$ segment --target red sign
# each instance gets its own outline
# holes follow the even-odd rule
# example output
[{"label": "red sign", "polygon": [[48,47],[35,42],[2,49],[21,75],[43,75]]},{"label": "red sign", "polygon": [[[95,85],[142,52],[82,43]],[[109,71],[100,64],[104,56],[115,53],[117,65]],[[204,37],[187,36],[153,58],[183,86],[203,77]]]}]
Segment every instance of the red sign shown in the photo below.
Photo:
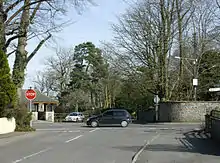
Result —
[{"label": "red sign", "polygon": [[29,100],[34,100],[36,97],[36,91],[32,89],[28,89],[25,93],[26,98]]}]

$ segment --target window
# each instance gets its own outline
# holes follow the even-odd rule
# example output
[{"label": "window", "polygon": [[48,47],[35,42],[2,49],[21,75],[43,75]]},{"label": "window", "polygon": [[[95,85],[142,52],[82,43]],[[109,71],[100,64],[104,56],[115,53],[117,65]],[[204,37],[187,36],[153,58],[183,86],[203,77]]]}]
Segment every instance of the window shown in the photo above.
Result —
[{"label": "window", "polygon": [[51,104],[47,105],[47,110],[48,112],[52,112],[53,110],[53,106],[54,105]]},{"label": "window", "polygon": [[115,111],[114,114],[114,116],[125,116],[127,114],[123,111]]},{"label": "window", "polygon": [[103,116],[113,116],[113,111],[107,111],[103,113]]},{"label": "window", "polygon": [[31,105],[34,106],[32,108],[32,112],[37,112],[38,108],[38,104]]},{"label": "window", "polygon": [[77,113],[72,113],[68,116],[77,116]]}]

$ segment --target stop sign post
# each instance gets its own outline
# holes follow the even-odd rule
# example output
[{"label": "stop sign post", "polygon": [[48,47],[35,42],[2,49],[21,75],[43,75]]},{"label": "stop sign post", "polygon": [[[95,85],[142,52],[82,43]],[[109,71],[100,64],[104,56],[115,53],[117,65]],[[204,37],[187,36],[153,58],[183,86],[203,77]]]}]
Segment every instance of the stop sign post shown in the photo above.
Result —
[{"label": "stop sign post", "polygon": [[28,89],[25,93],[26,98],[30,101],[34,100],[36,97],[36,91],[30,88],[31,89]]},{"label": "stop sign post", "polygon": [[[32,100],[34,100],[35,99],[37,94],[35,90],[33,90],[30,86],[30,90],[29,88],[25,93],[25,98],[26,96],[27,100],[29,100],[29,107],[31,113],[32,111]],[[32,128],[32,120],[31,118],[30,125]]]}]

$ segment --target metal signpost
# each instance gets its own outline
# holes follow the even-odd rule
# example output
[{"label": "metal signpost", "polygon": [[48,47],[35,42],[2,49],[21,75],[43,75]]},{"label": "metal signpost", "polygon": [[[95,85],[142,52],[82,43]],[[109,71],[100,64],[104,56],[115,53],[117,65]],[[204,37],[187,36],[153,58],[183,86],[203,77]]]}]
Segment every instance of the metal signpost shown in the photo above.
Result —
[{"label": "metal signpost", "polygon": [[[27,99],[28,101],[29,99],[29,110],[31,114],[32,112],[32,102],[36,97],[36,91],[34,90],[30,87],[30,89],[29,89],[25,92],[25,96]],[[32,128],[32,119],[31,117],[30,125]]]},{"label": "metal signpost", "polygon": [[160,100],[160,99],[158,95],[155,95],[154,100],[155,105],[156,119],[156,123],[158,120],[158,108]]}]

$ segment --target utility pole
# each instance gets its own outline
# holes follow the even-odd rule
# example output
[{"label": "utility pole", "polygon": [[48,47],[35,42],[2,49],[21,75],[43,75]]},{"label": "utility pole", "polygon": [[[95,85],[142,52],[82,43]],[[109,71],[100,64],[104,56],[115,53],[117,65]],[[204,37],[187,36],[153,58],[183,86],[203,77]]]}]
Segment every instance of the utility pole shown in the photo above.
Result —
[{"label": "utility pole", "polygon": [[158,110],[160,99],[158,95],[158,91],[155,96],[154,94],[154,96],[155,110],[155,121],[158,122],[159,120],[159,115]]},{"label": "utility pole", "polygon": [[194,86],[193,92],[194,90],[193,97],[194,101],[198,100],[197,99],[197,88],[198,84],[197,73],[197,64],[198,66],[197,62],[198,64],[197,57],[197,44],[196,33],[194,33],[193,36],[193,45],[195,58],[196,58],[193,62],[194,71],[193,72],[193,88]]},{"label": "utility pole", "polygon": [[194,75],[193,82],[194,91],[193,98],[195,102],[197,99],[197,88],[198,84],[197,73],[197,59],[194,61],[193,62],[194,67],[194,71],[193,75],[194,73],[193,77]]}]

